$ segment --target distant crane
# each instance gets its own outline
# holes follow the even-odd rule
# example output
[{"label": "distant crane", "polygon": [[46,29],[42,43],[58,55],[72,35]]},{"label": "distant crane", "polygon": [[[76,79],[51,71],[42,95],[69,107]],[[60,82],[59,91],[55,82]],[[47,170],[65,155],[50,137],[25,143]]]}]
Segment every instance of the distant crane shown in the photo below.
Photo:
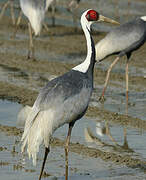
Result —
[{"label": "distant crane", "polygon": [[[20,5],[23,12],[26,17],[28,18],[29,22],[28,24],[29,32],[30,43],[29,44],[28,59],[30,58],[34,59],[34,48],[32,34],[32,29],[33,29],[35,36],[39,35],[41,31],[42,26],[45,16],[45,12],[47,11],[48,7],[52,2],[54,0],[48,0],[44,1],[40,0],[20,0]],[[31,30],[31,26],[32,28]]]},{"label": "distant crane", "polygon": [[30,59],[30,58],[34,59],[34,46],[32,32],[32,28],[36,37],[37,36],[40,35],[41,30],[43,25],[48,32],[48,28],[44,22],[45,14],[52,2],[57,0],[43,0],[45,1],[39,0],[20,0],[20,4],[21,10],[16,25],[16,29],[14,35],[15,37],[16,32],[21,20],[22,15],[22,11],[27,18],[28,18],[29,22],[28,21],[29,37],[29,47],[28,54],[27,58]]},{"label": "distant crane", "polygon": [[90,34],[90,27],[93,22],[98,21],[107,21],[112,23],[116,23],[116,22],[99,14],[91,9],[84,12],[81,17],[81,23],[83,31],[84,31],[87,43],[87,54],[86,58],[84,62],[73,68],[68,72],[50,81],[40,92],[32,108],[28,108],[29,113],[26,118],[26,121],[23,135],[21,140],[22,142],[22,153],[24,150],[25,146],[27,146],[27,151],[29,155],[33,160],[33,164],[36,164],[36,158],[39,147],[42,142],[45,146],[45,153],[43,162],[39,178],[39,180],[41,179],[45,164],[47,156],[50,150],[50,141],[51,137],[55,130],[67,123],[69,124],[69,128],[67,137],[65,145],[65,156],[66,164],[65,179],[68,180],[68,156],[69,148],[68,150],[72,129],[76,121],[80,119],[85,113],[87,109],[93,89],[93,72],[95,61],[95,48],[93,40]]},{"label": "distant crane", "polygon": [[108,81],[109,79],[110,73],[114,65],[119,61],[120,57],[124,56],[125,55],[127,56],[126,69],[126,103],[128,106],[128,66],[129,60],[131,56],[132,52],[138,49],[145,43],[146,39],[146,16],[142,16],[119,26],[120,27],[117,27],[107,34],[105,38],[98,42],[95,47],[96,51],[96,61],[100,62],[110,55],[117,54],[117,56],[116,58],[110,66],[107,72],[107,74],[102,94],[99,100],[103,100],[106,88],[107,88]]},{"label": "distant crane", "polygon": [[77,10],[79,6],[79,4],[81,0],[71,0],[68,5],[67,10],[71,12],[72,14],[73,19],[73,23],[75,27],[75,32],[77,29],[77,24],[78,14]]},{"label": "distant crane", "polygon": [[81,0],[71,0],[68,5],[68,10],[73,11],[75,9],[77,9]]}]

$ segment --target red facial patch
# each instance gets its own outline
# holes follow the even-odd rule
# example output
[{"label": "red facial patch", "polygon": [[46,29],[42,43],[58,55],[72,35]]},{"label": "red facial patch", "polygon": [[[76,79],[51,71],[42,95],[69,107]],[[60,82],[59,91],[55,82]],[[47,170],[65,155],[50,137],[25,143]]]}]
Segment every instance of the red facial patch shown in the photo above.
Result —
[{"label": "red facial patch", "polygon": [[87,20],[90,21],[97,21],[99,17],[99,14],[94,10],[89,10],[86,15]]}]

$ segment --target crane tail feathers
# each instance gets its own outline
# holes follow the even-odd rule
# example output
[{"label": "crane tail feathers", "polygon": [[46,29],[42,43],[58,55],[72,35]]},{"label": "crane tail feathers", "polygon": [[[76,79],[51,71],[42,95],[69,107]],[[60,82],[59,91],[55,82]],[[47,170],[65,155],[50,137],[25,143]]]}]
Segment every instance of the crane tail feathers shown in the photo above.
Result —
[{"label": "crane tail feathers", "polygon": [[35,120],[39,112],[39,110],[38,109],[34,107],[27,116],[26,122],[25,123],[24,132],[22,136],[21,141],[25,141],[23,140],[27,137],[25,136],[28,136],[30,128],[32,127],[33,123]]},{"label": "crane tail feathers", "polygon": [[[33,143],[37,140],[35,139],[33,139],[35,135],[33,125],[36,120],[37,117],[39,113],[39,110],[35,107],[31,107],[27,106],[25,107],[19,112],[18,117],[18,121],[22,121],[25,122],[25,125],[23,134],[21,140],[22,141],[21,152],[24,152],[24,150],[26,146],[27,145],[28,145],[27,150],[29,157],[31,157],[32,155],[33,161],[34,166],[36,163],[36,152],[37,150],[32,148]],[[31,135],[34,134],[34,136]]]},{"label": "crane tail feathers", "polygon": [[39,151],[39,147],[43,140],[41,128],[40,129],[41,122],[41,118],[40,120],[38,113],[35,117],[34,123],[31,123],[31,127],[28,129],[26,129],[27,135],[25,136],[24,137],[22,144],[21,150],[23,153],[26,146],[27,144],[27,151],[29,158],[32,158],[34,166],[35,164],[36,166],[36,160],[37,154]]},{"label": "crane tail feathers", "polygon": [[17,125],[23,127],[25,126],[25,123],[28,116],[32,110],[32,107],[31,107],[27,105],[23,107],[18,114],[17,119]]},{"label": "crane tail feathers", "polygon": [[26,120],[24,131],[21,141],[22,141],[21,152],[24,152],[26,145],[27,147],[27,152],[29,156],[29,158],[32,158],[34,166],[35,164],[36,166],[36,160],[37,154],[39,151],[39,147],[42,142],[44,142],[45,147],[49,147],[50,139],[51,134],[52,135],[52,126],[53,121],[50,120],[53,119],[54,115],[52,115],[51,111],[40,111],[36,108],[32,107],[31,112],[26,116],[28,116]]}]

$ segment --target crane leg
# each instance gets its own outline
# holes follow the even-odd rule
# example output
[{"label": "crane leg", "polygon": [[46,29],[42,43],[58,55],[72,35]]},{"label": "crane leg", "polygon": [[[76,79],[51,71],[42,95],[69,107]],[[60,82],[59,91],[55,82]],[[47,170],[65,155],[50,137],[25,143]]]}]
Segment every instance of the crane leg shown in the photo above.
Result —
[{"label": "crane leg", "polygon": [[126,65],[126,71],[125,69],[126,75],[126,115],[128,115],[128,83],[129,79],[128,72],[128,59]]},{"label": "crane leg", "polygon": [[14,7],[14,2],[12,0],[10,3],[10,9],[12,21],[13,25],[15,25],[15,20]]},{"label": "crane leg", "polygon": [[71,135],[72,129],[74,125],[74,122],[69,124],[68,134],[66,139],[65,148],[65,180],[68,180],[68,158],[69,146]]},{"label": "crane leg", "polygon": [[77,14],[78,13],[76,8],[75,11],[74,9],[72,15],[74,27],[74,32],[77,32],[77,17],[78,19]]},{"label": "crane leg", "polygon": [[1,11],[0,16],[0,21],[1,19],[2,18],[4,13],[6,9],[10,3],[10,0],[8,0],[4,5]]},{"label": "crane leg", "polygon": [[104,94],[106,90],[108,84],[110,73],[113,67],[118,61],[120,58],[121,57],[117,57],[110,66],[107,72],[106,78],[104,86],[102,93],[102,94],[99,99],[99,101],[105,100],[104,99]]},{"label": "crane leg", "polygon": [[34,48],[33,41],[32,30],[31,25],[32,24],[28,23],[29,35],[29,47],[27,59],[34,59]]},{"label": "crane leg", "polygon": [[49,29],[46,23],[44,21],[43,25],[47,33],[48,31],[49,33]]},{"label": "crane leg", "polygon": [[52,4],[51,5],[51,9],[52,21],[52,25],[54,28],[55,24],[55,10],[56,4],[56,0],[54,0]]},{"label": "crane leg", "polygon": [[45,153],[43,162],[40,174],[39,179],[40,180],[41,180],[41,179],[43,172],[46,160],[49,152],[50,152],[50,148],[45,148]]},{"label": "crane leg", "polygon": [[15,30],[12,36],[12,38],[15,38],[18,28],[18,27],[20,24],[22,16],[22,11],[20,9],[20,12],[15,26]]}]

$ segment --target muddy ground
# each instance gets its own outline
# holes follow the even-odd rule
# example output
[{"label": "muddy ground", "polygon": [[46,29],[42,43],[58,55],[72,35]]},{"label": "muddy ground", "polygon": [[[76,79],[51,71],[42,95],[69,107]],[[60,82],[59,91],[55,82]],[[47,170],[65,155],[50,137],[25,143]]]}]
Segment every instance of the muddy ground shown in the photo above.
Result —
[{"label": "muddy ground", "polygon": [[[79,28],[75,33],[73,27],[58,26],[54,27],[49,26],[49,32],[47,32],[43,29],[41,36],[35,40],[35,44],[36,60],[26,60],[27,55],[28,39],[26,21],[23,20],[16,36],[13,40],[11,37],[15,28],[11,24],[11,19],[6,15],[0,23],[0,66],[10,71],[21,72],[22,76],[16,77],[18,84],[9,77],[5,80],[0,77],[0,98],[6,99],[20,103],[24,105],[32,105],[34,102],[40,88],[44,86],[50,77],[54,76],[58,76],[66,72],[81,61],[81,60],[72,61],[73,57],[80,57],[84,59],[86,52],[86,43],[85,38],[81,30]],[[130,167],[139,168],[145,171],[146,169],[146,161],[134,158],[131,156],[115,154],[117,152],[106,152],[96,148],[90,148],[84,145],[77,143],[71,143],[70,151],[90,157],[99,157],[106,161],[111,161],[120,164],[125,164]],[[98,117],[105,119],[120,125],[131,126],[140,129],[146,130],[146,121],[136,117],[127,116],[116,112],[112,112],[100,107],[95,107],[90,105],[86,114],[87,117]],[[106,61],[96,65],[94,76],[94,92],[92,98],[93,101],[97,102],[102,90],[107,68],[110,63],[116,57],[109,57]],[[117,67],[122,67],[122,71],[112,71],[110,82],[111,89],[118,88],[119,93],[122,93],[125,98],[125,76],[124,72],[125,62],[125,58],[122,58]],[[138,76],[130,70],[129,77],[129,91],[134,91],[138,93],[145,92],[146,80],[144,77],[146,74],[142,73]],[[146,43],[141,49],[133,53],[129,68],[138,69],[138,73],[142,68],[146,67]],[[0,131],[10,135],[19,136],[22,134],[22,130],[15,127],[0,125]],[[93,37],[95,42],[103,38],[105,34],[97,31],[93,31]],[[55,138],[52,141],[52,146],[59,146],[63,147],[65,141]],[[25,78],[30,79],[31,86],[23,85],[21,83]],[[33,76],[33,74],[38,75],[37,84],[31,76]],[[4,147],[0,147],[2,152],[6,149]],[[52,58],[55,53],[56,60]]]}]

